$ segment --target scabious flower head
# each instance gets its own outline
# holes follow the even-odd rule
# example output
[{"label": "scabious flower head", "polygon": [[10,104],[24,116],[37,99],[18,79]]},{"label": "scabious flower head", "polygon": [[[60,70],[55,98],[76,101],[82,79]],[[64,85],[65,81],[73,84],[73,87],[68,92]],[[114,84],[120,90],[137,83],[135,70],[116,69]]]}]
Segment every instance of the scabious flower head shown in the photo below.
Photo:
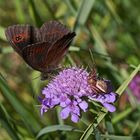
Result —
[{"label": "scabious flower head", "polygon": [[102,80],[106,83],[107,87],[107,91],[106,89],[107,92],[106,93],[100,92],[102,93],[97,94],[93,92],[89,92],[91,93],[90,96],[88,96],[90,99],[101,103],[109,112],[114,112],[116,110],[115,106],[114,106],[110,103],[114,103],[116,101],[117,95],[116,93],[112,92],[111,80],[110,82],[110,80],[106,80],[104,79]]},{"label": "scabious flower head", "polygon": [[69,116],[71,116],[71,120],[74,122],[78,122],[80,117],[81,117],[81,113],[82,111],[86,112],[88,108],[88,104],[87,99],[94,100],[101,103],[105,107],[111,112],[115,111],[115,108],[111,103],[115,102],[116,98],[116,94],[109,90],[108,89],[108,93],[104,94],[106,95],[100,94],[97,98],[91,89],[89,84],[88,83],[88,76],[89,74],[85,69],[75,67],[69,68],[65,69],[58,74],[42,91],[42,93],[44,96],[44,97],[41,101],[42,104],[41,109],[41,114],[48,111],[50,109],[55,107],[56,106],[60,106],[61,108],[61,110],[60,115],[62,119],[66,119]]},{"label": "scabious flower head", "polygon": [[139,102],[140,100],[140,73],[138,73],[138,75],[137,73],[131,82],[130,81],[129,87],[132,93],[136,98]]}]

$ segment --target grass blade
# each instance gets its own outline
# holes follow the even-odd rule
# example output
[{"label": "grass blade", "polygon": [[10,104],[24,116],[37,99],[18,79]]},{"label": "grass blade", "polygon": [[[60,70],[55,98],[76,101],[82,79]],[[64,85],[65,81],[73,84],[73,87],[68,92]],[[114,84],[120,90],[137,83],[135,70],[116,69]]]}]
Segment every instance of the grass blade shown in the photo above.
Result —
[{"label": "grass blade", "polygon": [[27,111],[23,105],[18,99],[15,95],[16,95],[10,88],[7,84],[5,80],[3,78],[1,74],[0,77],[0,89],[3,95],[10,103],[17,112],[19,115],[20,113],[20,115],[24,122],[27,127],[28,129],[29,127],[30,132],[35,133],[40,129],[40,125],[38,123],[35,119],[30,112]]},{"label": "grass blade", "polygon": [[84,25],[86,22],[88,18],[90,13],[92,10],[92,8],[94,4],[95,0],[82,0],[80,8],[79,8],[76,20],[74,27],[74,29],[72,30],[76,31],[79,26],[80,25]]},{"label": "grass blade", "polygon": [[29,0],[30,8],[30,12],[31,16],[34,20],[37,26],[41,26],[43,22],[41,18],[36,9],[35,2],[33,0]]},{"label": "grass blade", "polygon": [[5,112],[3,105],[2,107],[2,104],[0,104],[0,115],[1,113],[0,117],[0,121],[2,125],[6,130],[13,140],[20,140],[20,139],[17,134],[17,133],[12,127],[7,117],[7,113],[6,115]]},{"label": "grass blade", "polygon": [[51,125],[53,126],[49,126],[44,128],[38,133],[37,138],[38,138],[45,134],[56,131],[60,130],[63,131],[79,131],[77,132],[81,131],[72,126],[66,125]]},{"label": "grass blade", "polygon": [[23,7],[21,6],[23,6],[20,0],[15,0],[14,3],[15,3],[16,13],[18,21],[18,22],[23,23],[25,22],[25,16],[23,11]]},{"label": "grass blade", "polygon": [[118,89],[116,92],[117,93],[120,95],[122,94],[131,81],[140,69],[140,63],[136,68],[131,74],[125,81]]},{"label": "grass blade", "polygon": [[0,28],[0,39],[4,40],[5,41],[6,40],[5,33],[5,27],[4,29],[1,25]]}]

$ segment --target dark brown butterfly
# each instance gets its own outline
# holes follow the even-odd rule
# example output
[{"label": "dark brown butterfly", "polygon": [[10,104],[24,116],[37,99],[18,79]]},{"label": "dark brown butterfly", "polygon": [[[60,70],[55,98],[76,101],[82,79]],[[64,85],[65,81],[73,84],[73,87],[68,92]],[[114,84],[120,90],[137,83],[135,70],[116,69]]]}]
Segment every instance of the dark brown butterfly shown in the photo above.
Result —
[{"label": "dark brown butterfly", "polygon": [[108,90],[108,86],[106,81],[105,80],[98,77],[96,71],[96,69],[93,69],[89,75],[88,78],[88,82],[90,86],[90,87],[92,90],[96,95],[101,94],[105,94],[109,91],[106,90]]},{"label": "dark brown butterfly", "polygon": [[46,73],[50,73],[59,63],[63,57],[66,53],[75,35],[76,35],[75,32],[72,32],[58,21],[50,21],[43,24],[40,29],[30,25],[17,25],[9,26],[6,30],[5,32],[7,39],[16,52],[24,59],[26,63],[32,67],[32,68],[41,72],[42,74],[42,80],[46,78],[48,74]]}]

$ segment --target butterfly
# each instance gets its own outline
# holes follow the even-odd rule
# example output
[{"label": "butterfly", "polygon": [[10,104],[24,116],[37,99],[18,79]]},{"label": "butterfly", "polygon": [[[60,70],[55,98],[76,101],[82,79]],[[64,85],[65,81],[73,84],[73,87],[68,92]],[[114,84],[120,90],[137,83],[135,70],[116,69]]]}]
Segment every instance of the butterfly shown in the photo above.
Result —
[{"label": "butterfly", "polygon": [[41,72],[41,79],[43,80],[47,78],[48,77],[48,73],[51,73],[57,66],[60,62],[68,50],[72,41],[75,36],[75,32],[71,32],[69,29],[59,22],[57,21],[50,21],[45,23],[39,28],[33,26],[28,24],[24,25],[16,25],[10,26],[6,29],[5,34],[8,41],[15,51],[23,58],[26,63],[34,69]]},{"label": "butterfly", "polygon": [[92,91],[98,96],[100,94],[104,94],[108,93],[108,82],[101,78],[97,76],[97,74],[96,69],[94,69],[89,73],[88,80],[88,84],[89,84]]}]

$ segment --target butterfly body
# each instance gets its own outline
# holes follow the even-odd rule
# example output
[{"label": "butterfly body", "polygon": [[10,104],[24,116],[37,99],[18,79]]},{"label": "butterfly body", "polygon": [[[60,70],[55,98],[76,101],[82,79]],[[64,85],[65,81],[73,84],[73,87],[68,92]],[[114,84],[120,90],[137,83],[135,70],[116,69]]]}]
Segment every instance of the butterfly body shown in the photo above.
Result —
[{"label": "butterfly body", "polygon": [[43,74],[42,75],[52,71],[53,68],[56,68],[59,63],[66,53],[73,39],[76,34],[57,21],[51,21],[44,23],[40,29],[37,28],[27,24],[28,25],[17,25],[9,26],[6,30],[5,32],[7,39],[15,51],[24,59],[26,63],[34,69],[39,71]]}]

